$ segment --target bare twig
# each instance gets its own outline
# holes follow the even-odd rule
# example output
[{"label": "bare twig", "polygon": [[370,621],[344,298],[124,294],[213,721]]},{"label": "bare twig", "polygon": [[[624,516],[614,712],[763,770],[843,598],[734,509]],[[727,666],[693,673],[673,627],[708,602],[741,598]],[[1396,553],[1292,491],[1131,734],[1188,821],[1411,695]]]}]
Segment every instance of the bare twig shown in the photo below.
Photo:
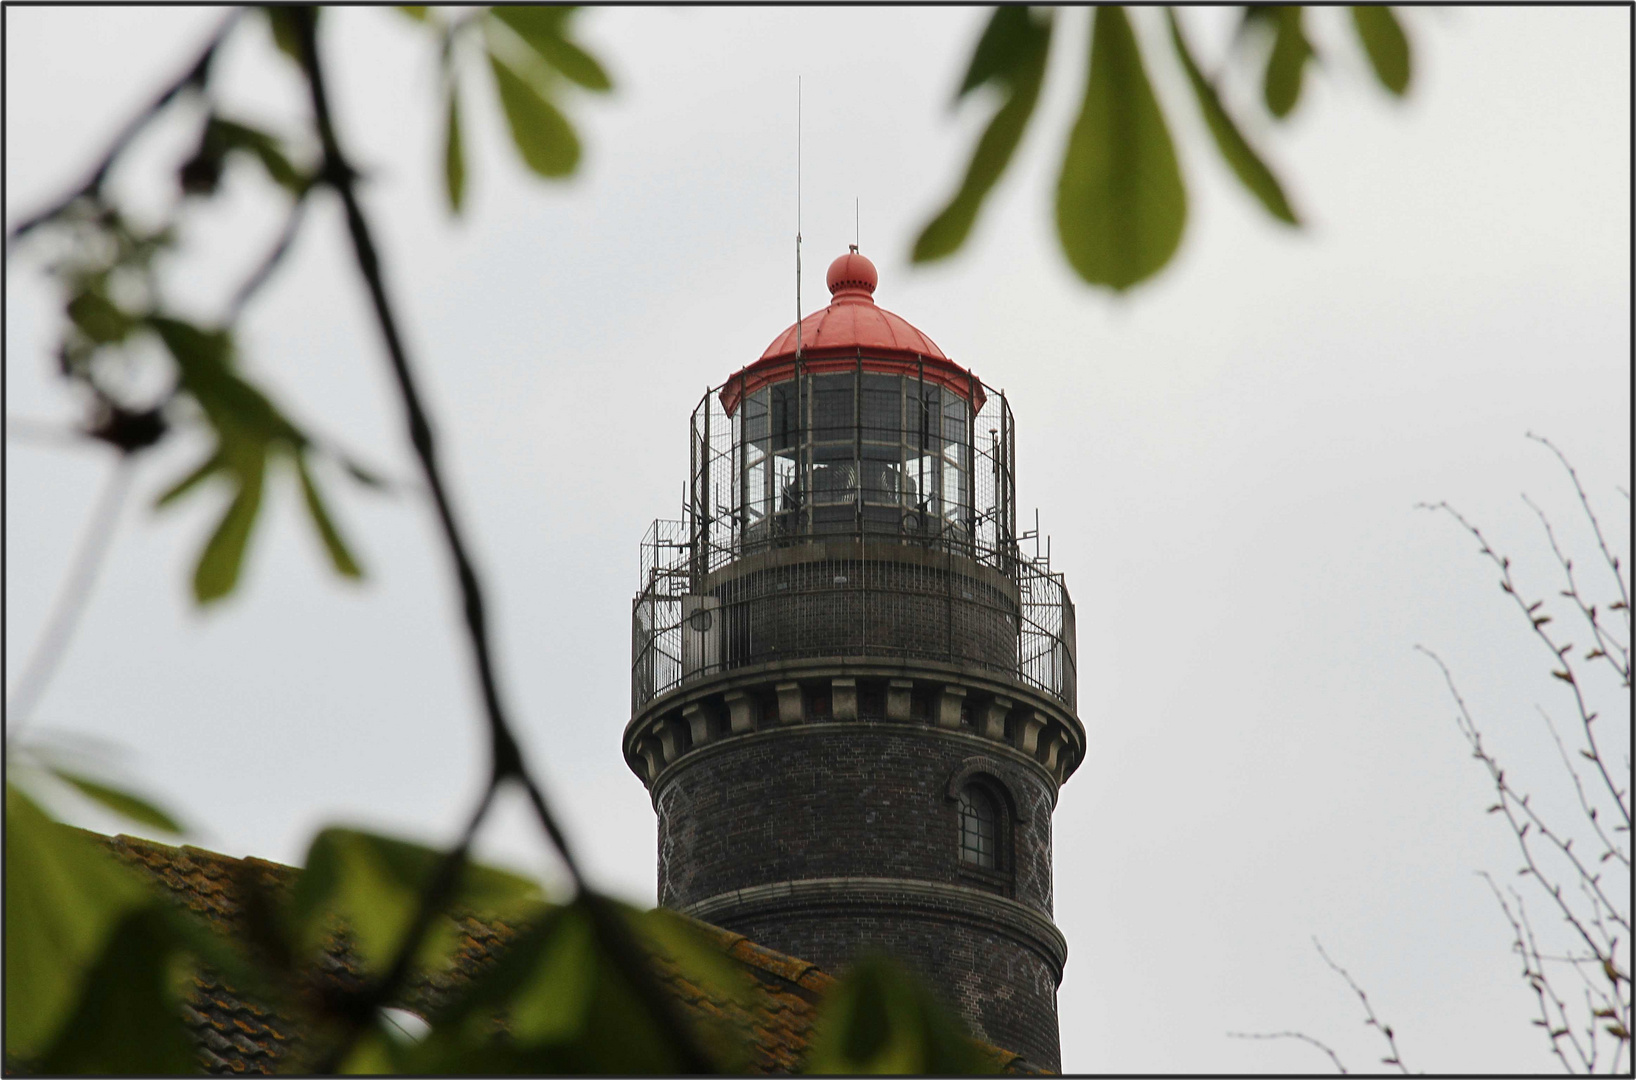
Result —
[{"label": "bare twig", "polygon": [[1600,956],[1611,957],[1608,942],[1595,940],[1579,915],[1562,897],[1560,886],[1552,887],[1549,877],[1538,864],[1526,837],[1530,829],[1549,839],[1574,867],[1580,878],[1594,888],[1601,904],[1608,908],[1616,922],[1628,929],[1628,917],[1622,915],[1601,890],[1599,875],[1586,868],[1571,850],[1571,843],[1565,840],[1531,807],[1527,796],[1519,796],[1506,781],[1504,770],[1483,745],[1480,732],[1446,665],[1436,653],[1417,644],[1416,649],[1431,658],[1441,670],[1459,711],[1457,721],[1474,754],[1488,770],[1501,800],[1495,806],[1506,818],[1518,843],[1524,862],[1524,872],[1533,875],[1553,898],[1567,923],[1575,929],[1588,947]]},{"label": "bare twig", "polygon": [[1554,554],[1563,570],[1568,587],[1559,594],[1573,601],[1595,636],[1599,647],[1587,654],[1587,659],[1604,658],[1620,677],[1626,687],[1630,686],[1629,657],[1628,643],[1620,641],[1598,618],[1595,604],[1586,604],[1574,577],[1572,560],[1561,549],[1550,521],[1541,509],[1525,494],[1522,498],[1540,521]]},{"label": "bare twig", "polygon": [[12,245],[35,229],[58,216],[79,199],[99,193],[112,167],[134,139],[164,108],[185,91],[202,88],[207,84],[212,63],[222,44],[244,13],[244,8],[235,8],[222,21],[197,58],[184,73],[169,84],[119,132],[85,180],[56,202],[12,227],[7,235],[7,255],[11,253]]},{"label": "bare twig", "polygon": [[271,277],[290,249],[303,221],[309,193],[303,190],[294,200],[278,238],[273,246],[250,276],[240,287],[230,302],[223,324],[235,323],[249,302],[259,290]]},{"label": "bare twig", "polygon": [[5,722],[8,738],[15,736],[27,722],[63,658],[107,554],[134,471],[133,454],[120,454],[113,464],[79,540],[70,568],[33,652],[7,701]]},{"label": "bare twig", "polygon": [[1589,748],[1585,756],[1595,764],[1624,821],[1627,831],[1631,825],[1631,810],[1627,791],[1622,791],[1608,772],[1597,742],[1593,726],[1598,715],[1590,708],[1579,680],[1576,676],[1571,658],[1571,644],[1559,646],[1545,626],[1550,622],[1550,617],[1536,614],[1543,602],[1530,603],[1523,598],[1517,588],[1510,569],[1510,560],[1493,549],[1481,531],[1446,501],[1435,504],[1420,504],[1423,508],[1445,511],[1480,543],[1480,552],[1501,571],[1501,587],[1529,620],[1534,635],[1549,649],[1560,668],[1553,668],[1553,676],[1569,685],[1574,697]]},{"label": "bare twig", "polygon": [[[1628,625],[1631,619],[1628,583],[1620,569],[1619,559],[1610,552],[1599,523],[1575,470],[1564,454],[1548,438],[1528,432],[1526,437],[1543,445],[1552,451],[1569,475],[1581,504],[1591,525],[1601,553],[1613,574]],[[1629,493],[1619,489],[1628,500]]]},{"label": "bare twig", "polygon": [[1282,1032],[1254,1033],[1228,1032],[1226,1037],[1253,1040],[1295,1039],[1313,1046],[1322,1051],[1329,1056],[1338,1073],[1345,1075],[1349,1072],[1334,1051],[1320,1040],[1301,1032],[1291,1031],[1280,1031]]},{"label": "bare twig", "polygon": [[1375,1027],[1387,1041],[1390,1051],[1390,1056],[1382,1059],[1382,1063],[1395,1066],[1404,1074],[1408,1074],[1409,1070],[1404,1064],[1396,1044],[1393,1030],[1390,1025],[1381,1023],[1374,1012],[1365,992],[1352,978],[1345,969],[1336,964],[1324,950],[1318,939],[1313,937],[1313,944],[1327,965],[1341,976],[1358,997],[1366,1013],[1365,1025]]}]

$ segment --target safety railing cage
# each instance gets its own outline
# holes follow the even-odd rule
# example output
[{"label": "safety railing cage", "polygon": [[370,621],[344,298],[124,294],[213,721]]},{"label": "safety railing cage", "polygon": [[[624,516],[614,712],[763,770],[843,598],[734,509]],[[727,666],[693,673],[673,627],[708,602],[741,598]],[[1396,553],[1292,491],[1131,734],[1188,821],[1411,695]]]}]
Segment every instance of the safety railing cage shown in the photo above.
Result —
[{"label": "safety railing cage", "polygon": [[[731,398],[732,412],[723,405],[730,384],[708,391],[693,412],[690,427],[690,479],[682,520],[655,520],[641,543],[641,579],[633,610],[632,711],[695,678],[749,664],[814,656],[901,656],[971,665],[1008,674],[1074,708],[1077,696],[1073,606],[1062,577],[1040,553],[1038,530],[1018,535],[1016,514],[1014,421],[1005,395],[972,379],[965,392],[912,371],[884,374],[859,364],[853,372],[803,373]],[[819,541],[851,539],[903,545],[958,558],[929,560],[918,552],[894,573],[849,559],[779,581],[777,597],[718,572],[758,553]],[[784,605],[773,634],[767,633],[769,602]],[[802,603],[818,602],[830,617],[802,617]],[[1031,539],[1032,557],[1020,550]]]}]

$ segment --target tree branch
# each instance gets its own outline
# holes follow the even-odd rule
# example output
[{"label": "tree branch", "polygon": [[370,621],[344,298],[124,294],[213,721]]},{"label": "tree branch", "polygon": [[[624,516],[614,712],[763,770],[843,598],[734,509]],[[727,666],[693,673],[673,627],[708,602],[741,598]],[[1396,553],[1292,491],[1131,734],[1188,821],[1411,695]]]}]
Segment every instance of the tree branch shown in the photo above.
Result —
[{"label": "tree branch", "polygon": [[35,229],[58,216],[78,199],[98,193],[112,167],[134,139],[160,112],[184,91],[203,88],[207,84],[211,65],[220,47],[246,10],[237,7],[226,16],[193,64],[180,76],[167,85],[153,101],[127,123],[83,182],[56,202],[12,227],[7,235],[7,255],[15,243]]},{"label": "tree branch", "polygon": [[7,701],[5,722],[8,739],[15,736],[27,722],[63,658],[107,554],[134,471],[133,454],[121,453],[114,463],[83,530],[67,576],[33,652]]}]

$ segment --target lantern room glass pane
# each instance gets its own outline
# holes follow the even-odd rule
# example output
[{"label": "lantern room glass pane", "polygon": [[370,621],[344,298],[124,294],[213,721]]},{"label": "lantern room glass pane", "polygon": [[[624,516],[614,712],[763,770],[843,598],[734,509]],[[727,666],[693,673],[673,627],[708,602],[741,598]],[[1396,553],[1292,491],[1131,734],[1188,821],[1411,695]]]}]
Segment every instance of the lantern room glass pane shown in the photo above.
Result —
[{"label": "lantern room glass pane", "polygon": [[791,448],[795,445],[796,437],[800,427],[797,406],[798,397],[794,380],[775,384],[770,389],[770,419],[773,448],[779,450]]},{"label": "lantern room glass pane", "polygon": [[862,375],[863,385],[861,416],[862,438],[866,441],[901,443],[903,429],[902,406],[902,380],[900,376],[866,372]]},{"label": "lantern room glass pane", "polygon": [[849,372],[842,374],[818,375],[811,379],[813,440],[819,442],[834,440],[855,441],[856,419],[854,402],[855,374]]}]

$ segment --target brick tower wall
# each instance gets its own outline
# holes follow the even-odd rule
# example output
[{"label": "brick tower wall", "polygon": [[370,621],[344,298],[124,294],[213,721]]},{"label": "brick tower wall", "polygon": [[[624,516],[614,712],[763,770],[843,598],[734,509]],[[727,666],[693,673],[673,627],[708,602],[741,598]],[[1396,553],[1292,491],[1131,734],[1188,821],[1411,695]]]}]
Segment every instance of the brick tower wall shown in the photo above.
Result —
[{"label": "brick tower wall", "polygon": [[[659,817],[659,901],[836,972],[870,951],[883,951],[917,968],[983,1038],[1053,1070],[1059,1061],[1055,996],[1066,948],[1051,923],[1051,815],[1057,782],[1042,766],[1004,743],[986,742],[967,726],[954,731],[872,715],[863,693],[859,719],[842,721],[816,715],[801,725],[782,726],[773,718],[753,732],[709,744],[685,755],[659,777],[653,794]],[[953,791],[974,772],[988,779],[1001,802],[1007,843],[997,874],[977,870],[960,861],[958,811]]]}]

